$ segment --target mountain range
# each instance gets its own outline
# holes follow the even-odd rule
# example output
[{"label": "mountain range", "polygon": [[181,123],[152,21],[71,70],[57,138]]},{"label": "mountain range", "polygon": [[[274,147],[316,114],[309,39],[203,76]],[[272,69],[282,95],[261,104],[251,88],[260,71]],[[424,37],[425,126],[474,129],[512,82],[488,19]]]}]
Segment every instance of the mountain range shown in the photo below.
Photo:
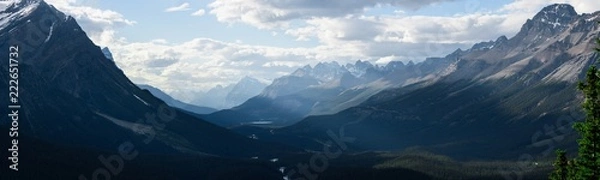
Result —
[{"label": "mountain range", "polygon": [[192,113],[201,114],[209,114],[217,111],[218,110],[212,108],[206,107],[202,107],[179,101],[170,96],[166,93],[159,89],[149,85],[140,84],[142,85],[138,85],[138,87],[144,90],[147,90],[154,96],[165,102],[168,105],[172,107],[181,109]]},{"label": "mountain range", "polygon": [[[104,173],[105,179],[288,179],[298,170],[315,169],[317,159],[332,167],[319,176],[334,179],[354,178],[373,179],[395,179],[408,176],[417,179],[436,179],[433,174],[460,174],[465,166],[450,170],[426,171],[424,167],[450,166],[453,158],[467,161],[489,160],[497,164],[514,161],[523,162],[523,157],[546,163],[556,147],[575,152],[577,134],[571,129],[572,123],[584,119],[581,109],[582,95],[576,90],[576,83],[584,78],[587,67],[596,63],[600,55],[592,51],[600,31],[596,22],[600,20],[600,12],[579,15],[569,4],[555,4],[545,7],[531,19],[527,20],[514,37],[501,36],[495,40],[478,43],[465,50],[459,49],[443,57],[428,58],[419,63],[391,62],[381,67],[362,60],[343,65],[332,61],[305,66],[266,85],[253,78],[245,77],[235,84],[215,87],[190,105],[174,99],[152,86],[133,84],[116,65],[109,49],[96,46],[74,19],[41,0],[12,0],[0,7],[0,50],[0,57],[11,57],[8,50],[18,46],[18,96],[19,136],[22,171],[17,174],[0,170],[1,179],[84,179]],[[474,179],[503,179],[496,168],[493,178],[480,174],[486,166],[479,164]],[[387,152],[430,152],[442,155],[394,155]],[[2,85],[9,87],[9,71],[0,71]],[[0,127],[5,132],[15,125],[3,120]],[[546,167],[528,169],[546,176]],[[329,151],[334,146],[344,151],[336,155]],[[10,114],[13,109],[1,108],[0,113]],[[9,136],[0,136],[1,142],[11,142]],[[401,162],[400,168],[381,168],[382,165],[394,166]],[[2,150],[0,156],[9,157],[9,151]],[[9,63],[1,63],[0,68],[9,69]],[[0,101],[9,102],[9,96],[1,96]],[[127,159],[124,150],[136,155]]]},{"label": "mountain range", "polygon": [[[277,80],[260,95],[233,109],[214,113],[206,117],[210,121],[242,133],[273,141],[316,150],[322,147],[322,140],[328,137],[328,130],[344,129],[344,134],[357,140],[347,145],[354,151],[377,150],[391,151],[416,147],[457,158],[515,158],[523,154],[542,154],[547,157],[557,147],[574,150],[576,136],[570,128],[573,122],[584,119],[581,109],[582,95],[576,90],[576,83],[584,78],[587,67],[596,63],[600,56],[594,52],[595,40],[600,34],[597,23],[600,19],[600,12],[579,15],[569,4],[555,4],[544,8],[531,19],[527,20],[518,33],[510,38],[502,36],[493,41],[478,43],[466,50],[459,49],[443,58],[430,58],[418,64],[393,62],[383,67],[373,67],[369,73],[349,73],[335,63],[323,63],[314,68],[306,67]],[[356,84],[344,83],[344,79],[360,78],[370,73],[372,79]],[[254,123],[247,127],[247,121],[269,120],[273,123],[282,122],[280,127]],[[331,69],[319,75],[319,68]],[[324,111],[319,108],[322,103],[336,104],[323,106]],[[357,100],[346,106],[350,99]]]},{"label": "mountain range", "polygon": [[[98,160],[98,154],[118,154],[118,149],[124,144],[133,144],[140,157],[139,161],[152,160],[153,155],[169,157],[155,163],[168,166],[179,165],[168,159],[207,158],[207,160],[222,157],[241,157],[248,158],[256,156],[267,157],[280,153],[299,152],[287,146],[264,142],[245,137],[191,116],[180,110],[171,108],[147,91],[141,89],[130,81],[112,60],[107,59],[100,48],[91,41],[73,17],[66,15],[41,0],[16,0],[0,10],[0,49],[8,49],[12,46],[19,46],[19,77],[19,138],[29,153],[22,153],[21,163],[30,168],[25,168],[22,177],[37,177],[46,174],[55,177],[75,179],[81,173],[92,174],[93,170],[102,165]],[[46,165],[65,163],[64,159],[78,159],[89,164],[79,165],[75,163],[65,165],[64,169],[57,169]],[[281,178],[275,167],[266,169],[268,176]],[[212,172],[203,172],[199,174],[180,174],[185,180],[190,176],[205,177]],[[2,85],[8,87],[8,71],[1,71]],[[10,125],[3,121],[0,129],[7,130]],[[2,50],[0,56],[9,58],[8,51]],[[0,101],[9,102],[8,96],[3,96]],[[8,109],[2,108],[2,114],[9,114]],[[8,69],[7,62],[0,65],[4,69]],[[45,163],[40,163],[35,158],[45,159]],[[70,172],[80,168],[80,172]],[[50,149],[61,149],[55,152]],[[79,152],[70,154],[65,152]]]},{"label": "mountain range", "polygon": [[367,61],[359,61],[342,65],[337,62],[326,62],[318,63],[313,67],[309,65],[300,68],[288,75],[276,79],[258,95],[236,107],[219,111],[203,117],[209,121],[225,127],[234,127],[247,124],[267,124],[280,127],[293,124],[308,116],[333,114],[358,105],[362,103],[372,96],[386,89],[402,87],[420,82],[427,78],[434,76],[452,63],[462,51],[459,50],[442,58],[428,58],[424,61],[419,63],[392,61],[384,66],[374,65]]},{"label": "mountain range", "polygon": [[236,83],[225,86],[218,85],[204,93],[198,93],[195,98],[190,101],[190,104],[201,106],[208,107],[220,110],[223,109],[228,109],[239,105],[246,101],[252,97],[258,95],[267,85],[259,80],[248,76],[245,76]]}]

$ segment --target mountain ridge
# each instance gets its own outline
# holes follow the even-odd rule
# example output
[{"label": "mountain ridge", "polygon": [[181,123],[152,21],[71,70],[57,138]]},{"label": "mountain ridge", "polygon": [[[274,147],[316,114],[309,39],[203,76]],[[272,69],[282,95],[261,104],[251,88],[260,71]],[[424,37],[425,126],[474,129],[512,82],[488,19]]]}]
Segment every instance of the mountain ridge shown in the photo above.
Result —
[{"label": "mountain ridge", "polygon": [[[398,80],[404,85],[379,91],[360,104],[334,114],[309,116],[290,126],[274,129],[271,134],[263,133],[259,130],[249,131],[258,137],[301,147],[311,147],[317,150],[320,146],[319,139],[326,139],[328,130],[339,129],[343,127],[347,136],[354,137],[357,141],[348,144],[350,151],[357,152],[368,150],[394,151],[412,147],[420,147],[460,159],[505,159],[516,158],[523,153],[541,155],[533,158],[544,158],[548,151],[542,142],[552,142],[556,148],[574,149],[576,134],[572,131],[555,132],[561,136],[560,142],[549,134],[535,135],[543,128],[554,130],[570,128],[570,123],[584,119],[580,106],[582,99],[574,84],[584,77],[586,67],[598,63],[599,55],[592,50],[596,47],[594,39],[600,35],[600,31],[595,21],[600,21],[600,12],[577,15],[559,29],[554,29],[554,24],[542,23],[540,19],[525,21],[520,32],[511,38],[501,37],[494,41],[480,43],[467,50],[458,50],[442,58],[430,58],[422,63],[425,68],[429,63],[433,63],[428,73],[418,69],[396,73],[387,77],[392,80]],[[570,5],[554,4],[545,8],[538,14],[555,9],[570,12]],[[406,77],[410,73],[418,75]]]},{"label": "mountain ridge", "polygon": [[258,95],[267,85],[257,79],[247,76],[245,76],[235,83],[226,86],[218,85],[204,93],[201,93],[195,98],[190,101],[190,104],[207,107],[220,110],[221,109],[226,109],[231,108],[237,106],[241,104],[252,97]]},{"label": "mountain ridge", "polygon": [[[90,148],[105,151],[113,151],[120,143],[130,141],[138,142],[143,141],[146,132],[138,128],[147,129],[156,125],[146,121],[148,116],[157,115],[158,110],[166,111],[163,102],[148,92],[140,89],[128,79],[122,71],[111,61],[106,58],[99,47],[92,42],[78,24],[74,18],[65,15],[43,1],[22,0],[15,6],[7,6],[8,10],[18,15],[10,14],[1,20],[8,22],[0,28],[0,47],[7,50],[9,46],[18,45],[20,50],[19,61],[19,90],[23,95],[20,100],[22,122],[20,128],[22,135],[53,143],[57,146],[74,146]],[[140,152],[151,154],[155,153],[230,156],[247,157],[271,151],[268,147],[277,145],[250,139],[191,116],[180,111],[170,109],[178,115],[163,128],[152,128],[156,138],[146,146],[139,146]],[[2,79],[8,77],[8,71],[1,71]],[[1,51],[0,55],[8,57],[7,51]],[[0,99],[4,102],[9,102],[6,95]],[[251,150],[241,151],[242,147],[252,147]],[[7,109],[2,109],[0,112],[8,114]],[[0,66],[8,69],[7,63]],[[8,81],[3,81],[8,88]],[[210,146],[204,144],[211,141]],[[238,150],[230,148],[238,146]]]},{"label": "mountain ridge", "polygon": [[205,107],[197,106],[179,101],[170,96],[161,90],[155,87],[148,85],[142,84],[138,84],[137,86],[144,90],[148,90],[151,94],[158,98],[162,100],[168,105],[172,107],[178,108],[192,113],[201,114],[207,114],[212,113],[217,111],[216,109]]}]

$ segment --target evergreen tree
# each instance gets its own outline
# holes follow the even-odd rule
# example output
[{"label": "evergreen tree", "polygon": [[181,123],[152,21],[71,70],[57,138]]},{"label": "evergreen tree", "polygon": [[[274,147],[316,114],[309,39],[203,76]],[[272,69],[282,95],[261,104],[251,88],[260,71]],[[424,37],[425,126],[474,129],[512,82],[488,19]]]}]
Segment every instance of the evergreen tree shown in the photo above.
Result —
[{"label": "evergreen tree", "polygon": [[[557,180],[575,179],[594,180],[600,180],[600,72],[595,66],[591,66],[586,73],[586,81],[578,83],[578,89],[582,91],[585,98],[583,104],[583,108],[586,114],[586,118],[585,121],[575,123],[574,127],[581,136],[581,138],[577,140],[579,147],[578,156],[575,160],[569,161],[566,156],[566,152],[561,150],[557,150],[557,158],[553,165],[554,165],[555,169],[550,175],[550,179]],[[599,46],[595,48],[597,55],[600,55],[600,37],[595,41]]]},{"label": "evergreen tree", "polygon": [[566,152],[562,150],[556,150],[557,158],[553,165],[555,169],[550,176],[550,180],[566,180],[569,175],[569,170],[570,172],[569,166],[569,162],[566,156]]},{"label": "evergreen tree", "polygon": [[583,91],[585,98],[583,103],[583,107],[586,113],[586,117],[585,121],[576,123],[574,127],[580,133],[581,137],[578,141],[579,149],[576,166],[577,174],[576,179],[593,179],[595,180],[600,179],[600,74],[595,66],[592,66],[588,71],[586,75],[586,81],[579,83],[578,88]]}]

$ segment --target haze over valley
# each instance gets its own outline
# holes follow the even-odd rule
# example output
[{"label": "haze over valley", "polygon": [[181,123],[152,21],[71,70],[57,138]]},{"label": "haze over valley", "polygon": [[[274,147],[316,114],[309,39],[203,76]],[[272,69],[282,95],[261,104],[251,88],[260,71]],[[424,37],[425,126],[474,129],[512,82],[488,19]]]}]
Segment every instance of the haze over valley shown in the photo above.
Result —
[{"label": "haze over valley", "polygon": [[[3,158],[0,179],[354,179],[548,179],[550,173],[562,175],[559,166],[563,156],[584,165],[585,153],[600,153],[587,150],[586,142],[594,144],[597,101],[597,72],[593,68],[600,58],[600,3],[589,0],[551,1],[360,1],[238,1],[218,0],[195,2],[149,2],[147,7],[132,2],[67,0],[0,0],[0,57],[5,57],[0,77],[9,94],[0,98],[4,105],[0,112],[9,116],[0,123]],[[558,148],[567,152],[556,160]]]}]

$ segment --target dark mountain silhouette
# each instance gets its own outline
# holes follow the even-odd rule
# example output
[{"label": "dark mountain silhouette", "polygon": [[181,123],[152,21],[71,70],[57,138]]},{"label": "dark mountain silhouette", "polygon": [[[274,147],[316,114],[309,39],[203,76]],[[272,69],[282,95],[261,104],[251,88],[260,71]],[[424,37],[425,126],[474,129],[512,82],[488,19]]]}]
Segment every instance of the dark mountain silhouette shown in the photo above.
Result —
[{"label": "dark mountain silhouette", "polygon": [[[46,154],[61,156],[51,158],[52,162],[69,163],[60,159],[72,159],[90,152],[88,155],[100,152],[116,154],[123,143],[132,142],[142,158],[154,155],[184,160],[188,157],[198,158],[235,157],[248,158],[256,156],[265,157],[297,151],[285,146],[262,142],[239,135],[170,107],[147,91],[142,90],[132,83],[112,61],[106,58],[101,49],[92,42],[73,18],[64,14],[40,0],[21,0],[5,8],[2,14],[6,13],[2,20],[5,24],[0,25],[0,52],[0,56],[7,57],[9,46],[18,46],[19,52],[19,114],[19,135],[41,145],[30,145],[29,152],[49,152],[41,148],[74,149],[83,149],[82,153],[67,154],[59,152]],[[8,71],[1,71],[2,85],[8,87]],[[3,121],[0,129],[8,130],[9,122]],[[33,165],[36,161],[24,155],[28,161],[22,163]],[[92,155],[80,158],[97,161],[97,156]],[[3,96],[0,100],[4,103],[9,102],[8,96]],[[1,68],[8,69],[8,63],[1,63]],[[169,161],[159,161],[156,163],[177,164]],[[2,108],[1,113],[8,114],[8,108]],[[56,174],[65,173],[66,169]],[[23,144],[29,144],[25,139]]]}]

